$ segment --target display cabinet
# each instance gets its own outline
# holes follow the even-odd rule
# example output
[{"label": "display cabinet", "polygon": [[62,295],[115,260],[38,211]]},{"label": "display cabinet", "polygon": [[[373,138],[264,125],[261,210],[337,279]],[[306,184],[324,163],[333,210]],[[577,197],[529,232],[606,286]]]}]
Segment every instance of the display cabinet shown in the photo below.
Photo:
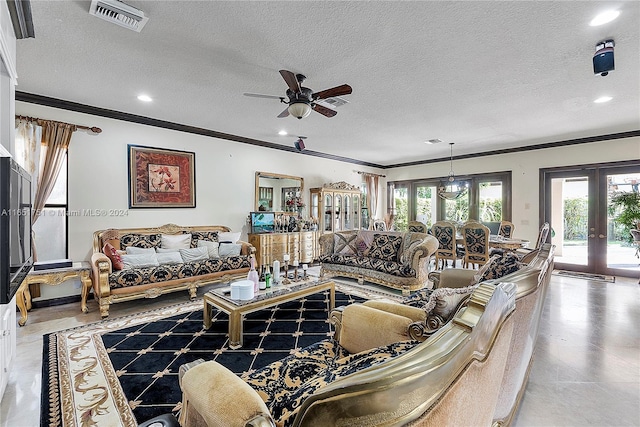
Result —
[{"label": "display cabinet", "polygon": [[362,228],[361,215],[361,192],[359,187],[343,182],[325,184],[322,187],[310,189],[310,215],[318,221],[319,232],[324,233],[356,229]]}]

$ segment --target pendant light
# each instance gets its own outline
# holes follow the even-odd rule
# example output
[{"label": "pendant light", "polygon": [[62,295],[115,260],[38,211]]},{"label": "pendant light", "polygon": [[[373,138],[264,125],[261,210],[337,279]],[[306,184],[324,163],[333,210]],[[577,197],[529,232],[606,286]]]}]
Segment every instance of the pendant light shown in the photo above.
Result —
[{"label": "pendant light", "polygon": [[456,182],[454,173],[453,168],[453,147],[454,143],[449,143],[450,147],[450,170],[448,178],[446,183],[442,183],[438,188],[438,193],[439,197],[449,200],[454,200],[459,198],[466,193],[467,189],[467,182]]}]

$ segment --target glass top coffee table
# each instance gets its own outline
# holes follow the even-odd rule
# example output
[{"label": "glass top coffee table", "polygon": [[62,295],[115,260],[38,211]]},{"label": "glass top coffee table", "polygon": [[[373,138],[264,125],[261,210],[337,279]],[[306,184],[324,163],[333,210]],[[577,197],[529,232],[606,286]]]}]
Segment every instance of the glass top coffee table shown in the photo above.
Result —
[{"label": "glass top coffee table", "polygon": [[204,294],[204,303],[203,322],[206,329],[211,328],[211,309],[214,307],[229,315],[229,348],[234,349],[242,348],[243,342],[243,316],[250,313],[275,306],[282,303],[299,299],[303,297],[328,290],[330,291],[330,311],[335,307],[335,283],[330,280],[312,280],[296,282],[287,285],[281,284],[265,290],[260,290],[254,298],[249,300],[235,300],[230,298],[230,286],[214,289]]}]

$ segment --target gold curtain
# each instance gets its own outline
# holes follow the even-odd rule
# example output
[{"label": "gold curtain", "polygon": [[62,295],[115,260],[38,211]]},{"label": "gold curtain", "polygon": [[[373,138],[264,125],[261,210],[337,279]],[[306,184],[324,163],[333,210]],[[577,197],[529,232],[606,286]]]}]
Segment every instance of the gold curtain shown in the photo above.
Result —
[{"label": "gold curtain", "polygon": [[[32,218],[32,225],[36,222],[40,215],[50,194],[51,194],[65,158],[73,132],[77,129],[76,125],[53,121],[39,119],[37,123],[42,128],[40,164],[39,171],[38,182],[33,203]],[[34,241],[32,238],[32,245],[34,261],[38,261]]]}]

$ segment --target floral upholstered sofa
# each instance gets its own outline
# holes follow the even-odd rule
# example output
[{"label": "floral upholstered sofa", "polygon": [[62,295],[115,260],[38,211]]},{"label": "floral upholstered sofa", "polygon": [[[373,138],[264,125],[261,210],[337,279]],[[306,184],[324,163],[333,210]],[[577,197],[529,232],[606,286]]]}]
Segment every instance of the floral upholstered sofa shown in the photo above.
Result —
[{"label": "floral upholstered sofa", "polygon": [[340,307],[331,314],[336,328],[335,339],[324,340],[255,371],[248,372],[239,377],[215,361],[197,361],[181,367],[180,383],[183,393],[180,421],[181,427],[228,426],[338,426],[417,425],[490,425],[514,327],[512,312],[514,308],[515,284],[482,284],[476,287],[450,321],[426,339],[412,334],[412,313],[421,309],[390,302],[387,308],[358,304]]},{"label": "floral upholstered sofa", "polygon": [[341,276],[355,278],[361,283],[367,281],[406,291],[416,290],[427,286],[430,259],[438,247],[438,242],[434,237],[426,233],[404,232],[381,232],[369,230],[354,230],[350,231],[323,234],[319,239],[321,270],[321,277]]},{"label": "floral upholstered sofa", "polygon": [[153,298],[166,293],[188,289],[191,300],[196,297],[197,288],[203,285],[216,282],[226,282],[233,279],[246,277],[255,248],[249,243],[238,241],[240,233],[231,233],[228,226],[180,226],[173,224],[167,224],[162,226],[153,228],[108,229],[96,231],[93,235],[93,253],[91,258],[93,289],[95,297],[98,301],[102,317],[107,317],[112,303],[142,298]]}]

